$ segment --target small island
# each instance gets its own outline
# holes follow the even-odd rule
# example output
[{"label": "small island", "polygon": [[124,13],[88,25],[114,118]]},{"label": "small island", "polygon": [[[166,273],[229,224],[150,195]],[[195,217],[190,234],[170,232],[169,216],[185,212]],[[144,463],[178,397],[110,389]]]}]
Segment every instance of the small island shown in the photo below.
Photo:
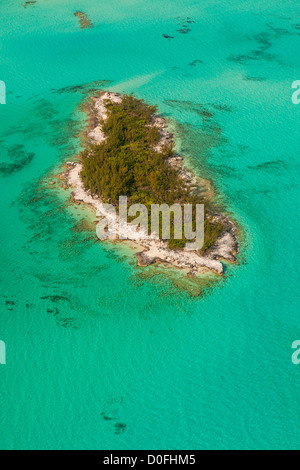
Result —
[{"label": "small island", "polygon": [[93,27],[93,24],[86,14],[82,11],[76,11],[74,14],[74,16],[78,18],[80,26],[81,29],[85,29]]},{"label": "small island", "polygon": [[96,97],[92,97],[86,106],[90,119],[85,141],[85,150],[78,156],[78,162],[67,162],[67,171],[63,174],[68,186],[72,188],[72,197],[77,203],[82,202],[91,206],[96,210],[98,216],[107,217],[106,202],[117,207],[119,196],[126,196],[129,204],[144,204],[150,212],[153,204],[183,205],[188,203],[194,207],[198,204],[204,204],[204,244],[200,250],[187,250],[185,236],[178,240],[174,234],[174,217],[171,221],[171,233],[169,239],[165,239],[160,230],[158,239],[148,236],[139,238],[129,233],[128,240],[134,243],[140,250],[136,255],[139,266],[147,266],[156,262],[166,263],[187,270],[192,275],[209,270],[221,274],[225,271],[221,259],[236,263],[236,255],[238,251],[237,228],[232,219],[216,212],[213,202],[208,199],[201,187],[198,178],[183,166],[183,157],[177,154],[174,148],[174,136],[169,130],[167,122],[164,118],[158,116],[156,106],[151,106],[131,95],[124,95],[108,92],[102,92]]}]

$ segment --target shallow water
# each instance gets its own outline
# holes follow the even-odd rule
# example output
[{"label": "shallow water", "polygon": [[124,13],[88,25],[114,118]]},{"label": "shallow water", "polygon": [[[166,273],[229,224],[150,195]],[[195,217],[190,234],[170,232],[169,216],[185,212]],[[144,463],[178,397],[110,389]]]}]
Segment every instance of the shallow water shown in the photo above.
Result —
[{"label": "shallow water", "polygon": [[[0,1],[0,77],[7,85],[7,105],[0,105],[1,253],[1,296],[0,337],[7,345],[7,364],[0,367],[0,448],[5,449],[96,449],[298,448],[300,368],[291,363],[291,343],[299,337],[299,267],[297,262],[299,222],[296,203],[299,199],[299,107],[291,103],[291,83],[300,78],[300,7],[293,1],[239,1],[187,0],[101,0],[41,0],[24,8],[25,1]],[[176,123],[180,148],[196,172],[213,180],[220,201],[243,227],[245,239],[238,267],[229,266],[226,276],[197,296],[197,288],[182,289],[182,278],[166,276],[163,269],[140,269],[124,248],[100,245],[85,225],[82,207],[68,208],[68,196],[48,184],[60,163],[73,157],[81,147],[77,135],[84,117],[78,107],[84,97],[100,86],[120,92],[130,92],[154,105]],[[94,26],[83,30],[74,14],[78,9],[85,12]]]}]

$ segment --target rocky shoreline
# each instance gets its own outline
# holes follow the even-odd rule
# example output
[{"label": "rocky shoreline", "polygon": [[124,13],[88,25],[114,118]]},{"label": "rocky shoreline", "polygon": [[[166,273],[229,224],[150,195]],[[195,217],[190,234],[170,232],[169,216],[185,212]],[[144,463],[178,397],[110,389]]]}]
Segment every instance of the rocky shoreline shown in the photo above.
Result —
[{"label": "rocky shoreline", "polygon": [[[208,254],[201,256],[199,252],[184,250],[171,250],[163,240],[152,239],[150,235],[143,239],[135,232],[128,231],[127,239],[121,242],[133,242],[141,251],[135,254],[139,266],[147,266],[156,262],[166,263],[177,268],[188,270],[190,274],[196,274],[209,270],[223,275],[224,269],[221,259],[236,263],[236,255],[238,251],[238,244],[236,235],[237,229],[236,225],[227,217],[219,214],[214,214],[215,220],[222,221],[225,229],[211,248]],[[63,175],[66,182],[66,186],[72,189],[72,196],[75,202],[81,202],[87,204],[95,209],[98,217],[107,218],[111,217],[100,198],[84,188],[80,175],[82,167],[81,162],[66,162],[67,169]],[[86,134],[88,141],[92,144],[99,144],[106,139],[102,129],[102,123],[107,119],[106,99],[116,104],[122,100],[122,96],[116,93],[102,92],[100,96],[91,98],[93,104],[89,107],[90,125]],[[160,150],[165,144],[173,142],[173,135],[169,130],[167,120],[154,115],[151,124],[160,130],[160,141],[155,149]],[[194,174],[183,167],[183,159],[179,154],[169,158],[169,164],[176,167],[179,171],[181,177],[196,186],[198,181]]]}]

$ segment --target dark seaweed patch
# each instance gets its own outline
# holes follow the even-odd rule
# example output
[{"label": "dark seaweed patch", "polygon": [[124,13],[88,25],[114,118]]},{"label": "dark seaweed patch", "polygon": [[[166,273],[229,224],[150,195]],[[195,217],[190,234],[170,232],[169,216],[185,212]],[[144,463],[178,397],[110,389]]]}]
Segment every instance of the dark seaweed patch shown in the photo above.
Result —
[{"label": "dark seaweed patch", "polygon": [[126,424],[122,423],[116,423],[115,426],[115,434],[120,434],[124,432],[127,426]]},{"label": "dark seaweed patch", "polygon": [[56,320],[57,325],[61,326],[65,328],[68,328],[77,329],[78,327],[75,322],[74,318],[63,318],[57,317]]},{"label": "dark seaweed patch", "polygon": [[36,104],[35,111],[40,118],[44,120],[50,120],[54,118],[59,113],[52,103],[44,99],[36,100],[38,101],[34,102],[35,106]]},{"label": "dark seaweed patch", "polygon": [[187,34],[192,31],[191,30],[190,28],[183,28],[179,30],[176,31],[182,34]]},{"label": "dark seaweed patch", "polygon": [[84,90],[84,85],[73,85],[75,86],[70,86],[62,88],[57,90],[54,89],[50,90],[54,93],[62,94],[63,93],[75,93],[82,92],[83,88]]},{"label": "dark seaweed patch", "polygon": [[119,414],[119,404],[123,402],[123,397],[118,398],[114,398],[112,397],[106,400],[107,405],[104,410],[101,414],[102,419],[107,422],[108,425],[113,427],[115,435],[116,434],[122,434],[125,430],[127,426],[126,424],[119,421],[118,420],[120,419]]},{"label": "dark seaweed patch", "polygon": [[232,112],[232,108],[229,106],[225,104],[211,103],[210,106],[219,111]]},{"label": "dark seaweed patch", "polygon": [[223,165],[213,165],[213,169],[218,175],[222,175],[224,177],[231,178],[235,178],[240,180],[242,179],[242,175],[238,173],[236,169],[227,165],[221,164]]},{"label": "dark seaweed patch", "polygon": [[285,29],[281,28],[274,27],[272,24],[268,23],[267,26],[274,32],[275,36],[279,38],[285,35],[289,34],[289,31]]},{"label": "dark seaweed patch", "polygon": [[287,168],[287,164],[285,162],[281,160],[276,160],[278,161],[267,162],[253,166],[248,166],[248,168],[253,170],[257,170],[274,171],[283,169]]},{"label": "dark seaweed patch", "polygon": [[[55,318],[56,324],[65,328],[69,328],[76,329],[78,328],[78,324],[77,326],[76,321],[73,317],[67,317],[61,316],[59,309],[56,307],[52,307],[54,308],[48,308],[47,307],[46,312],[50,314]],[[61,300],[70,300],[66,298],[61,296],[44,296],[46,297],[42,297],[42,299],[49,299],[55,302],[59,302]]]},{"label": "dark seaweed patch", "polygon": [[90,232],[91,230],[94,234],[95,228],[94,224],[85,218],[82,218],[75,223],[72,229],[74,232],[79,233]]},{"label": "dark seaweed patch", "polygon": [[104,420],[106,421],[110,421],[114,419],[115,418],[113,418],[106,416],[104,412],[101,413],[101,414]]},{"label": "dark seaweed patch", "polygon": [[239,55],[232,54],[226,58],[227,60],[233,62],[242,64],[246,64],[252,61],[256,61],[263,60],[269,62],[274,60],[278,60],[277,56],[268,52],[268,51],[272,46],[272,40],[275,39],[281,38],[283,35],[290,34],[286,29],[278,28],[274,27],[272,24],[268,23],[267,26],[271,31],[263,32],[255,35],[249,38],[255,41],[258,47],[254,49],[248,53],[244,54],[237,54]]},{"label": "dark seaweed patch", "polygon": [[[176,30],[176,32],[181,34],[185,34],[185,35],[192,31],[191,26],[191,25],[195,23],[195,21],[190,18],[191,17],[185,18],[178,17],[175,19],[176,21],[177,26],[179,26],[179,29]],[[170,36],[166,34],[163,34],[163,37],[169,40],[172,39],[174,39],[174,36]]]},{"label": "dark seaweed patch", "polygon": [[227,59],[229,61],[245,65],[249,63],[249,61],[255,61],[264,60],[269,62],[275,59],[275,56],[271,54],[267,53],[263,50],[259,49],[260,50],[255,50],[251,52],[248,54],[230,55]]},{"label": "dark seaweed patch", "polygon": [[199,115],[205,120],[207,120],[213,118],[214,115],[209,111],[203,107],[202,109],[191,109]]},{"label": "dark seaweed patch", "polygon": [[28,8],[27,7],[35,5],[37,2],[37,0],[29,0],[24,3],[24,8]]},{"label": "dark seaweed patch", "polygon": [[257,35],[254,39],[261,45],[258,49],[253,50],[247,54],[230,55],[228,58],[228,61],[244,64],[246,64],[250,61],[254,61],[263,60],[269,61],[273,60],[275,56],[266,52],[270,48],[272,44],[268,39],[268,35],[264,34]]},{"label": "dark seaweed patch", "polygon": [[15,301],[11,300],[6,300],[5,303],[6,309],[9,311],[13,311],[13,307],[15,306]]},{"label": "dark seaweed patch", "polygon": [[57,318],[56,320],[57,324],[66,328],[72,327],[70,328],[76,328],[76,327],[73,323],[74,318]]},{"label": "dark seaweed patch", "polygon": [[41,297],[40,298],[40,299],[45,300],[50,300],[55,303],[63,301],[67,301],[70,302],[70,299],[68,297],[57,295],[49,295]]},{"label": "dark seaweed patch", "polygon": [[190,101],[167,100],[166,99],[165,103],[170,106],[180,109],[183,109],[187,111],[191,111],[202,117],[204,121],[208,121],[212,119],[214,115],[212,108],[216,109],[220,111],[231,111],[231,109],[226,105],[210,103],[205,104],[198,103],[194,103]]},{"label": "dark seaweed patch", "polygon": [[54,315],[55,316],[57,316],[59,314],[59,310],[55,307],[54,309],[47,308],[47,313],[50,313]]},{"label": "dark seaweed patch", "polygon": [[247,81],[262,82],[266,80],[266,78],[262,77],[258,77],[248,76],[248,75],[243,77],[243,80]]},{"label": "dark seaweed patch", "polygon": [[109,85],[112,82],[109,80],[100,80],[98,81],[94,81],[88,84],[85,84],[69,86],[58,89],[52,89],[51,92],[54,93],[60,94],[67,93],[71,93],[90,94],[95,91],[95,92],[99,92],[99,88],[102,88]]},{"label": "dark seaweed patch", "polygon": [[33,159],[35,154],[31,152],[27,152],[24,150],[24,146],[20,144],[17,144],[12,146],[7,149],[7,154],[10,162],[6,163],[0,163],[0,174],[3,176],[8,176],[15,172],[22,170],[25,167],[30,164]]},{"label": "dark seaweed patch", "polygon": [[[54,137],[50,141],[51,145],[55,147],[60,146],[65,146],[69,143],[70,139],[70,135],[75,135],[79,132],[80,128],[79,122],[71,118],[68,122],[63,122],[59,120],[51,123],[54,133]],[[70,145],[70,149],[73,147]]]},{"label": "dark seaweed patch", "polygon": [[198,59],[193,61],[188,65],[193,66],[197,66],[195,65],[199,64],[203,63],[203,61]]},{"label": "dark seaweed patch", "polygon": [[190,17],[176,17],[175,20],[177,21],[177,25],[180,26],[185,27],[187,22],[189,24],[193,24],[196,22]]}]

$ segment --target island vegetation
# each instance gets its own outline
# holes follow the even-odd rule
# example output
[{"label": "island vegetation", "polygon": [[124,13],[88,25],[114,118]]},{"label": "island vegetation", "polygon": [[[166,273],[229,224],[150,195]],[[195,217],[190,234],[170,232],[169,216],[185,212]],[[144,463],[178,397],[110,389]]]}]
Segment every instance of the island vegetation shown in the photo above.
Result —
[{"label": "island vegetation", "polygon": [[[131,95],[124,95],[120,103],[106,101],[107,117],[101,124],[106,138],[98,145],[93,144],[81,154],[82,166],[81,176],[84,186],[94,195],[100,196],[103,201],[111,203],[117,207],[119,196],[127,196],[129,204],[140,203],[146,206],[151,216],[151,204],[193,204],[194,216],[196,204],[205,204],[205,239],[202,253],[207,252],[224,230],[223,223],[214,219],[210,204],[187,178],[183,178],[178,168],[171,166],[169,162],[171,157],[176,157],[172,142],[159,147],[160,137],[160,129],[153,124],[153,118],[157,111],[157,107],[148,105],[143,101],[137,99]],[[171,221],[171,238],[168,243],[170,249],[183,249],[187,239],[174,239],[174,217]],[[193,223],[195,229],[195,219]]]}]

